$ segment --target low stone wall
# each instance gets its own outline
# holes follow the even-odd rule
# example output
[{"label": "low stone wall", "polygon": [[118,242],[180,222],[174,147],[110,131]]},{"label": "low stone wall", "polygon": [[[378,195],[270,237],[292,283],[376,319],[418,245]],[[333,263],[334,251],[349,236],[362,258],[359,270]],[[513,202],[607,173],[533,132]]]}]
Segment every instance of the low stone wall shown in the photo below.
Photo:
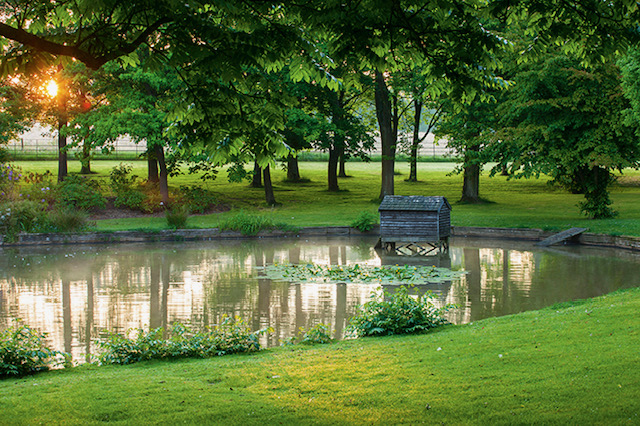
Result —
[{"label": "low stone wall", "polygon": [[[346,227],[305,227],[294,233],[279,231],[263,231],[255,236],[247,236],[235,231],[222,231],[217,228],[150,231],[124,231],[58,234],[20,234],[17,241],[12,243],[4,243],[0,235],[0,247],[39,245],[81,244],[157,242],[164,241],[199,241],[221,239],[265,238],[330,237],[343,237],[368,235],[374,237],[380,234],[378,225],[369,232],[363,233],[356,228]],[[536,241],[540,241],[555,233],[538,229],[471,227],[462,227],[454,226],[452,230],[452,236],[459,237],[503,239]],[[640,251],[640,237],[613,236],[589,233],[584,233],[571,239],[571,242],[585,245],[617,248],[635,251]]]},{"label": "low stone wall", "polygon": [[148,231],[124,231],[102,232],[72,233],[42,233],[20,234],[15,242],[5,243],[0,235],[0,245],[5,247],[14,246],[41,245],[116,243],[132,243],[170,241],[201,241],[219,239],[266,238],[290,238],[310,236],[351,236],[370,235],[374,236],[379,234],[378,227],[367,233],[363,233],[352,227],[306,227],[294,233],[277,230],[271,231],[262,231],[254,236],[246,236],[236,231],[222,231],[217,228],[203,229],[191,229]]}]

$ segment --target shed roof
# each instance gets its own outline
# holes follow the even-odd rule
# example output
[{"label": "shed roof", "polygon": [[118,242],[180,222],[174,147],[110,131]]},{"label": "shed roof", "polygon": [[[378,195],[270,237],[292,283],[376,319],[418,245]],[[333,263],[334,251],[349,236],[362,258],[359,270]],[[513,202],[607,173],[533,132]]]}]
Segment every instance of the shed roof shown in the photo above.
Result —
[{"label": "shed roof", "polygon": [[443,206],[447,206],[449,210],[451,210],[451,206],[445,197],[441,196],[391,196],[387,195],[383,200],[378,210],[381,211],[385,210],[404,211],[439,211]]}]

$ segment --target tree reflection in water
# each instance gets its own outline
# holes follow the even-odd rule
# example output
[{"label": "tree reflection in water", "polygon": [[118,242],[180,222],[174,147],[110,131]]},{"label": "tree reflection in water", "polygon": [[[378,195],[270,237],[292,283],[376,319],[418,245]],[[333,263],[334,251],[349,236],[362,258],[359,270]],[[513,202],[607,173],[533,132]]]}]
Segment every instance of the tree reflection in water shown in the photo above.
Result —
[{"label": "tree reflection in water", "polygon": [[343,283],[289,283],[270,280],[256,267],[276,263],[311,263],[336,265],[361,264],[406,264],[466,269],[468,274],[449,282],[419,286],[411,291],[418,293],[433,291],[438,304],[455,303],[460,307],[449,313],[449,321],[460,323],[542,307],[562,301],[591,297],[621,288],[640,285],[637,270],[640,256],[634,253],[581,247],[537,248],[530,244],[498,241],[453,240],[449,253],[425,257],[390,256],[374,252],[375,238],[347,239],[228,240],[212,242],[34,248],[0,250],[0,329],[8,328],[12,318],[21,318],[28,324],[48,333],[52,348],[72,353],[76,361],[88,360],[97,349],[96,343],[105,330],[123,333],[132,328],[168,328],[175,320],[198,327],[219,323],[225,315],[242,317],[256,329],[271,326],[276,332],[262,341],[263,345],[275,345],[297,334],[300,327],[309,328],[320,322],[328,324],[336,338],[343,338],[349,319],[377,287],[373,284]]}]

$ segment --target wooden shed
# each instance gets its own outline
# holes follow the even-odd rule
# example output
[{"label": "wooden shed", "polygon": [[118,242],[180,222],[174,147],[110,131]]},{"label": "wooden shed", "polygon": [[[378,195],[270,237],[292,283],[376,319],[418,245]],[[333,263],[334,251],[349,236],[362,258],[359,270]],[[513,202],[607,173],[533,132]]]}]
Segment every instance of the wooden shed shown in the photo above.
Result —
[{"label": "wooden shed", "polygon": [[[379,207],[380,221],[380,240],[381,246],[390,250],[397,250],[399,244],[410,248],[412,253],[425,254],[437,248],[443,248],[448,249],[448,239],[451,234],[451,222],[450,218],[451,206],[444,196],[386,196]],[[432,248],[425,250],[420,248],[426,245]]]}]

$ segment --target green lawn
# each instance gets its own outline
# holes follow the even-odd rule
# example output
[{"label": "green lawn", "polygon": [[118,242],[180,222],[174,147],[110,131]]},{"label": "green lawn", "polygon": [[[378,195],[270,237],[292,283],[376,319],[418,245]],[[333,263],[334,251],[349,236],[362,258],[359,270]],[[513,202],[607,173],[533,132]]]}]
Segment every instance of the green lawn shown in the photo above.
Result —
[{"label": "green lawn", "polygon": [[250,355],[235,355],[205,360],[187,360],[176,362],[152,362],[120,367],[81,366],[70,370],[45,373],[28,378],[0,380],[0,424],[95,424],[107,421],[119,424],[354,424],[609,424],[640,424],[640,411],[640,289],[631,289],[590,300],[457,326],[448,326],[430,334],[353,340],[326,345],[282,347]]},{"label": "green lawn", "polygon": [[[452,225],[465,226],[521,227],[557,230],[574,226],[587,227],[593,232],[617,235],[640,235],[640,172],[630,169],[611,190],[614,207],[620,213],[617,218],[608,220],[590,220],[581,215],[576,205],[584,198],[547,185],[547,179],[508,180],[501,176],[489,177],[486,173],[481,179],[481,196],[492,203],[481,205],[466,205],[454,203],[460,198],[462,179],[460,175],[448,175],[456,165],[452,163],[419,163],[418,183],[404,182],[409,173],[407,163],[397,163],[396,195],[444,195],[453,203]],[[190,217],[189,226],[201,228],[216,227],[222,218],[239,210],[254,211],[276,216],[278,220],[297,226],[332,226],[349,225],[361,211],[377,212],[377,204],[373,201],[380,193],[380,163],[347,163],[347,171],[352,177],[340,179],[341,191],[336,193],[326,191],[326,164],[319,162],[305,162],[300,164],[301,174],[310,181],[303,183],[290,183],[285,181],[286,174],[280,167],[273,171],[276,200],[282,205],[276,208],[266,207],[262,189],[249,188],[247,183],[228,183],[225,170],[221,171],[217,180],[205,185],[218,194],[219,200],[233,209],[227,213]],[[97,223],[99,230],[154,229],[167,228],[164,217],[152,218],[105,220]],[[50,161],[22,161],[17,163],[26,171],[56,171],[57,163]],[[107,179],[109,171],[120,162],[112,161],[94,161],[92,166],[97,178]],[[198,177],[187,175],[170,178],[170,187],[200,183]],[[134,165],[134,173],[142,177],[146,176],[145,161],[129,162]],[[71,173],[79,171],[79,163],[71,161],[69,167]]]}]

